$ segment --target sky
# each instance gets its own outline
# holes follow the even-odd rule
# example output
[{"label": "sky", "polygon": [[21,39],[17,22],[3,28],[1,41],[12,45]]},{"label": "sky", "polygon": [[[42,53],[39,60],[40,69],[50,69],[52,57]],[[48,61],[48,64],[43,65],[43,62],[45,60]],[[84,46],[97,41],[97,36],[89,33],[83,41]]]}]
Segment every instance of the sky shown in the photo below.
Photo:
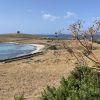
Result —
[{"label": "sky", "polygon": [[[62,31],[67,29],[69,25],[77,21],[77,20],[81,20],[83,22],[84,26],[84,27],[88,27],[92,24],[94,20],[99,20],[100,18],[100,0],[0,0],[0,34],[5,33],[14,33],[18,31],[19,31],[23,33],[34,34],[53,34],[58,31],[60,30]],[[68,33],[67,31],[65,32]]]}]

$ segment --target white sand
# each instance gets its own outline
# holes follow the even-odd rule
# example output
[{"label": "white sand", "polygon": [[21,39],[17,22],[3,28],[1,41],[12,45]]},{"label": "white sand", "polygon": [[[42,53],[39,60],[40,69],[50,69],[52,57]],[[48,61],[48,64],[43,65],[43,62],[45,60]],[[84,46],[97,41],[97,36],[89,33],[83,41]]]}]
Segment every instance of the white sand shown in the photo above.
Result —
[{"label": "white sand", "polygon": [[38,52],[42,52],[41,51],[45,46],[44,45],[36,44],[29,44],[35,46],[36,46],[36,50],[31,53],[33,54]]}]

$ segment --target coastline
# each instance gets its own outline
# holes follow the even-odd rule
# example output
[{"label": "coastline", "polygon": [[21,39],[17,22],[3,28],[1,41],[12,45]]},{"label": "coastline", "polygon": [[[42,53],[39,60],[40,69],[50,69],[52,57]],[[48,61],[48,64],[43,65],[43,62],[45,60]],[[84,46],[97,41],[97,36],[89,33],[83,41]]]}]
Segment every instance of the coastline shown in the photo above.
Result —
[{"label": "coastline", "polygon": [[32,54],[37,53],[42,51],[45,46],[44,45],[36,44],[28,44],[31,45],[36,46],[36,50],[31,52]]},{"label": "coastline", "polygon": [[[35,43],[31,44],[30,43],[25,45],[31,45],[36,47],[36,50],[33,51],[29,54],[35,54],[33,53],[41,52],[41,51],[45,46],[46,45],[34,44]],[[11,42],[4,42],[2,43],[6,43],[17,44],[26,44],[24,43]]]},{"label": "coastline", "polygon": [[[13,61],[19,59],[21,59],[33,56],[39,54],[37,53],[41,53],[41,52],[45,46],[44,45],[36,44],[26,44],[29,45],[36,47],[36,50],[34,50],[31,52],[27,54],[21,54],[16,56],[16,57],[4,59],[2,60],[0,60],[0,62],[6,62]],[[20,43],[12,42],[3,42],[6,43],[17,44],[21,44]]]}]

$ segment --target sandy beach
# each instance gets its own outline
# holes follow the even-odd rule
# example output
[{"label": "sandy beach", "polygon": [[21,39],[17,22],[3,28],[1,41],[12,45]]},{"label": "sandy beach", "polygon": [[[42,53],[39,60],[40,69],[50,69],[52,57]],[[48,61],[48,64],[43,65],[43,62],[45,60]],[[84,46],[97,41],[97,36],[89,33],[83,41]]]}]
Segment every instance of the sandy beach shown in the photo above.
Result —
[{"label": "sandy beach", "polygon": [[46,45],[34,44],[28,44],[31,45],[36,46],[36,50],[32,52],[32,54],[37,53],[42,51],[42,50],[45,46]]}]

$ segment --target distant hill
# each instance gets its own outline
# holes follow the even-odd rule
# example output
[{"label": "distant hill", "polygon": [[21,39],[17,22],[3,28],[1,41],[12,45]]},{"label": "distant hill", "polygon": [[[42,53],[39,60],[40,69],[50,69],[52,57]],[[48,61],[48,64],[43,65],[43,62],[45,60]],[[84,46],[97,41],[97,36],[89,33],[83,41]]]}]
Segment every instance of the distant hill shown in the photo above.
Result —
[{"label": "distant hill", "polygon": [[27,37],[32,38],[35,36],[31,34],[27,34],[19,33],[21,34],[14,33],[10,33],[8,34],[0,34],[0,37],[14,37],[19,38],[17,37],[24,38],[26,37],[29,38]]},{"label": "distant hill", "polygon": [[[54,38],[63,39],[70,39],[72,36],[69,34],[61,34],[57,35],[57,38],[55,34],[27,34],[21,33],[19,34],[15,33],[11,33],[9,34],[0,34],[0,38],[4,37],[2,38],[6,37],[4,38],[10,38],[8,37],[13,38],[31,38],[29,39],[35,38],[39,38],[37,39],[42,38],[40,39],[44,38],[48,38],[53,39],[51,38],[56,39]],[[98,34],[94,36],[94,39],[100,39],[100,34],[98,32]]]},{"label": "distant hill", "polygon": [[35,39],[33,38],[37,39],[41,39],[43,38],[37,35],[29,34],[19,33],[21,34],[14,33],[10,33],[8,34],[0,34],[0,39],[3,38],[7,38],[5,39],[10,38],[22,38],[25,39],[23,38],[31,39]]},{"label": "distant hill", "polygon": [[[20,42],[20,41],[24,43],[24,42],[27,43],[27,41],[32,41],[32,40],[41,40],[42,38],[38,36],[35,35],[32,35],[32,34],[22,34],[21,32],[20,34],[13,33],[13,34],[12,33],[11,34],[0,34],[0,42],[12,42],[13,41],[13,42]],[[26,41],[26,42],[25,41]]]}]

